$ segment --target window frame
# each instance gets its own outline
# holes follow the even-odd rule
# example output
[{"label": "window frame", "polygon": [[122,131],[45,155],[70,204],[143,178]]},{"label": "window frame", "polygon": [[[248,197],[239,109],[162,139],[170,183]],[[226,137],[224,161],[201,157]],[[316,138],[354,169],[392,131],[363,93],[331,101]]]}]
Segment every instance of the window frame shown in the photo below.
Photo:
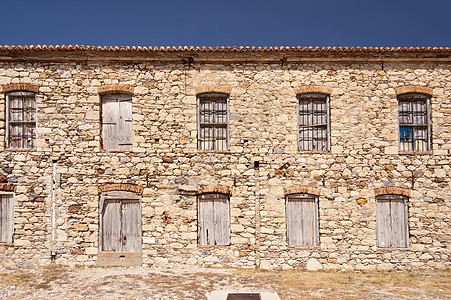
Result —
[{"label": "window frame", "polygon": [[[398,128],[398,151],[401,153],[432,153],[432,136],[430,103],[431,97],[428,95],[417,93],[405,93],[397,96],[397,106]],[[413,101],[423,100],[425,102],[426,110],[426,124],[417,124],[413,123],[409,124],[405,123],[401,124],[400,103],[403,102],[409,102],[410,107]],[[402,150],[401,135],[401,127],[412,127],[412,134],[413,138],[412,140],[412,144],[415,145],[415,141],[420,139],[415,139],[414,132],[414,127],[421,127],[426,129],[427,138],[426,141],[426,151],[416,151],[413,145],[411,150]],[[409,115],[412,115],[412,121],[414,121],[413,115],[415,110],[410,109],[407,111]]]},{"label": "window frame", "polygon": [[[287,246],[291,248],[314,248],[320,246],[319,231],[319,223],[320,219],[319,212],[319,196],[317,195],[306,193],[293,193],[285,195],[285,202],[286,224],[286,234]],[[312,234],[313,238],[312,244],[306,243],[307,242],[295,244],[295,242],[290,240],[290,236],[293,234],[290,234],[291,226],[289,225],[290,221],[290,215],[288,212],[289,207],[288,202],[295,200],[302,202],[310,201],[314,202],[314,210],[313,218],[309,220],[314,223],[312,229]],[[302,228],[296,228],[292,230],[302,230]]]},{"label": "window frame", "polygon": [[[11,150],[31,150],[36,149],[37,145],[37,94],[33,92],[22,90],[16,91],[9,92],[5,94],[5,138],[5,143],[6,149]],[[34,120],[30,121],[10,121],[10,108],[11,96],[25,96],[33,99],[34,103]],[[12,147],[10,139],[11,139],[11,123],[28,124],[34,124],[34,126],[32,125],[34,132],[34,136],[30,137],[33,139],[33,147]],[[22,141],[24,138],[23,129],[22,131]],[[21,143],[23,144],[23,140]]]},{"label": "window frame", "polygon": [[[2,198],[10,198],[12,203],[11,204],[11,210],[9,213],[11,218],[9,226],[10,226],[10,232],[9,232],[7,240],[3,241],[4,240],[0,240],[0,244],[13,244],[14,238],[14,223],[15,203],[15,193],[11,192],[2,192],[4,191],[0,192],[0,214],[2,213],[1,209],[3,200]],[[0,233],[3,229],[3,224],[0,224]],[[0,221],[1,219],[1,214],[0,216]],[[1,238],[1,233],[0,236]]]},{"label": "window frame", "polygon": [[[298,152],[316,152],[327,153],[331,151],[331,147],[330,112],[330,95],[323,93],[305,93],[303,94],[299,94],[296,96],[297,100],[296,103],[297,125],[297,146]],[[301,125],[300,114],[300,110],[301,102],[304,99],[309,100],[311,104],[315,101],[315,97],[317,99],[321,99],[325,100],[326,125],[321,125],[315,124]],[[301,126],[305,128],[326,127],[326,149],[324,150],[313,149],[313,134],[312,137],[312,150],[307,150],[301,149],[301,133],[300,135]],[[312,108],[311,112],[314,112],[313,107]]]},{"label": "window frame", "polygon": [[[409,248],[410,245],[409,240],[409,216],[408,209],[409,197],[403,195],[395,194],[384,194],[376,196],[376,242],[378,248],[383,248],[402,249]],[[383,216],[377,212],[381,210],[380,206],[382,201],[386,202],[385,201],[401,203],[403,207],[402,211],[404,220],[403,224],[405,231],[403,235],[405,240],[405,245],[396,245],[398,241],[394,238],[393,238],[391,234],[381,237],[381,223],[382,223],[381,219],[388,218],[391,224],[392,224],[394,217],[393,218],[394,210],[389,210],[390,216]],[[382,238],[386,239],[383,241],[380,239]],[[391,208],[391,202],[390,205]]]},{"label": "window frame", "polygon": [[[213,92],[211,93],[203,93],[197,95],[197,150],[204,152],[226,152],[230,151],[230,115],[229,106],[230,98],[229,94]],[[226,98],[226,107],[225,111],[226,115],[226,123],[201,123],[201,102],[204,100],[201,98],[214,98],[212,97],[222,98]],[[206,143],[205,138],[201,137],[202,128],[212,127],[213,129],[221,127],[226,127],[226,149],[202,149],[202,143]],[[212,145],[215,146],[218,139],[213,139]]]},{"label": "window frame", "polygon": [[[230,196],[226,194],[220,193],[205,193],[197,195],[197,217],[198,245],[202,247],[228,246],[232,245],[231,244],[231,227]],[[202,215],[200,201],[211,201],[215,204],[215,200],[225,200],[227,208],[227,218],[225,222],[222,226],[229,227],[224,229],[227,233],[226,242],[222,243],[216,239],[217,234],[215,228],[214,230],[215,238],[213,243],[209,242],[208,235],[203,232],[204,229],[207,230],[207,228],[202,227],[201,222],[204,222],[205,217],[201,216]],[[215,215],[214,204],[213,205],[213,224],[217,224],[216,220],[214,219]],[[203,235],[205,238],[203,239]]]}]

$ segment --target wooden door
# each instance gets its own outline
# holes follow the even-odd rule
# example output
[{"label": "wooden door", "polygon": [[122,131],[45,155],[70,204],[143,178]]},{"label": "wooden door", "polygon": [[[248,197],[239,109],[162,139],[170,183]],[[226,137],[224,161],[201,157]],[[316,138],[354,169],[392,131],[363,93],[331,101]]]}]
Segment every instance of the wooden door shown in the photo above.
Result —
[{"label": "wooden door", "polygon": [[316,198],[312,197],[306,197],[295,195],[289,195],[287,198],[286,208],[287,226],[287,235],[288,245],[291,247],[303,247],[316,246],[319,244],[318,231],[318,213],[317,206],[318,206]]},{"label": "wooden door", "polygon": [[14,221],[14,206],[13,195],[7,195],[0,195],[0,242],[5,243],[13,243]]},{"label": "wooden door", "polygon": [[198,207],[198,228],[199,244],[202,246],[213,246],[217,245],[222,246],[230,244],[230,223],[229,204],[229,200],[227,196],[220,194],[208,194],[206,195],[199,196]]},{"label": "wooden door", "polygon": [[108,200],[104,202],[104,208],[102,214],[102,251],[125,252],[141,252],[141,219],[140,204],[138,200]]}]

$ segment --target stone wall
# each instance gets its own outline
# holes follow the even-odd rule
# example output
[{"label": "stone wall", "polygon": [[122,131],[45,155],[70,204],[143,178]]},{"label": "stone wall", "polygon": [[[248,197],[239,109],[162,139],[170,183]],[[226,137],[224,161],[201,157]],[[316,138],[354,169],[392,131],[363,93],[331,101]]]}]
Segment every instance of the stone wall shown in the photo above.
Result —
[{"label": "stone wall", "polygon": [[[52,259],[65,264],[95,264],[99,249],[99,193],[106,184],[126,184],[136,187],[142,194],[143,263],[150,266],[169,265],[227,266],[272,269],[302,268],[320,263],[323,268],[370,269],[450,267],[451,233],[451,64],[430,60],[411,62],[393,59],[382,64],[371,62],[315,62],[297,63],[221,62],[216,58],[210,62],[130,62],[112,59],[103,61],[0,60],[0,85],[31,84],[38,87],[37,102],[37,148],[29,151],[5,150],[5,94],[0,94],[0,171],[15,188],[14,244],[0,246],[0,259],[3,265],[48,263]],[[398,154],[397,89],[405,86],[431,88],[432,152],[427,154]],[[297,151],[296,93],[313,88],[330,91],[331,149],[330,153],[303,153]],[[197,151],[196,94],[201,91],[230,92],[230,151],[221,153]],[[401,188],[409,193],[409,247],[405,249],[381,249],[376,246],[375,190],[382,188]],[[128,152],[107,152],[101,148],[100,94],[112,88],[122,91],[120,86],[133,95],[133,150]],[[197,242],[197,195],[207,185],[230,191],[231,245],[223,247],[200,247]],[[288,248],[286,238],[285,197],[286,191],[305,191],[319,195],[319,223],[320,245],[314,248]],[[53,211],[57,217],[52,227]]]}]

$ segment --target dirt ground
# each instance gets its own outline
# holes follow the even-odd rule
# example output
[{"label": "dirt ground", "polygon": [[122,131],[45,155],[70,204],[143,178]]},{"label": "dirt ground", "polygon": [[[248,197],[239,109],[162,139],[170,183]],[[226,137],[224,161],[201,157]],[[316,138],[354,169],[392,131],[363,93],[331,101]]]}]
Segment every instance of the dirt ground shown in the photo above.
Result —
[{"label": "dirt ground", "polygon": [[328,271],[303,272],[294,270],[288,271],[269,271],[234,269],[209,269],[201,268],[179,269],[143,268],[139,267],[123,268],[117,267],[111,268],[52,265],[41,267],[34,267],[0,270],[0,299],[206,299],[206,294],[214,290],[255,291],[277,292],[281,299],[451,299],[451,270],[433,271],[374,272]]}]

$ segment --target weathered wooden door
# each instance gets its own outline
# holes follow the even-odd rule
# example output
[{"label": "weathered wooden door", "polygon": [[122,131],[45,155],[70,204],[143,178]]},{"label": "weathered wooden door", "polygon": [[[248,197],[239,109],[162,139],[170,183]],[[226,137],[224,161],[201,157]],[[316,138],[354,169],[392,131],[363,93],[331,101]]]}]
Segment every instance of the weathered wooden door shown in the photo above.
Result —
[{"label": "weathered wooden door", "polygon": [[316,246],[319,244],[318,233],[318,212],[317,208],[318,206],[316,197],[308,195],[307,196],[303,195],[294,194],[287,196],[286,208],[287,226],[287,235],[288,245],[291,247],[303,247]]},{"label": "weathered wooden door", "polygon": [[0,197],[0,242],[5,243],[12,243],[14,228],[14,200],[13,195],[6,194],[2,194]]},{"label": "weathered wooden door", "polygon": [[229,203],[227,196],[219,194],[209,194],[200,196],[198,201],[199,209],[198,223],[199,237],[199,244],[212,246],[219,245],[230,245],[230,226]]},{"label": "weathered wooden door", "polygon": [[104,203],[104,207],[102,215],[102,251],[127,252],[141,252],[141,219],[140,204],[138,200],[106,200]]},{"label": "weathered wooden door", "polygon": [[407,208],[407,201],[406,197],[385,195],[378,198],[376,205],[377,231],[377,243],[378,247],[399,248],[408,247],[408,231]]}]

